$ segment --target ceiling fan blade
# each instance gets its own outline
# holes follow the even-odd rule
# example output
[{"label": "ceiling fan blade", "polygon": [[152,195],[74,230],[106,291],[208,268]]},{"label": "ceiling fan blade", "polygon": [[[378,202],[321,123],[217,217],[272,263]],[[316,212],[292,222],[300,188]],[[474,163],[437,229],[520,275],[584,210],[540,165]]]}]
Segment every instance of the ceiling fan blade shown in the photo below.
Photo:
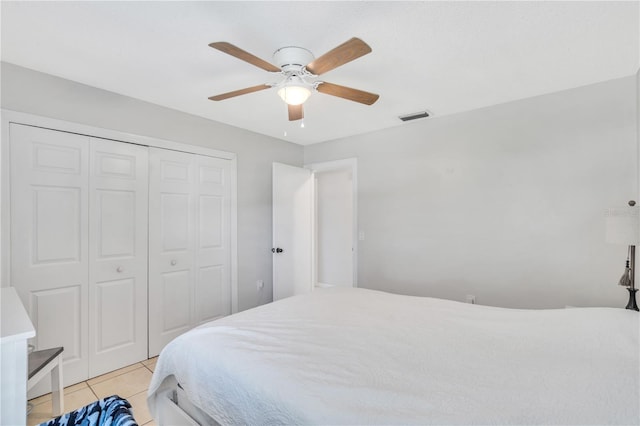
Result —
[{"label": "ceiling fan blade", "polygon": [[355,89],[326,82],[321,82],[316,89],[318,92],[338,97],[368,105],[371,105],[377,101],[379,97],[379,95]]},{"label": "ceiling fan blade", "polygon": [[255,92],[271,88],[272,87],[266,84],[255,86],[242,89],[213,96],[207,98],[213,101],[219,101],[238,96]]},{"label": "ceiling fan blade", "polygon": [[280,68],[253,55],[227,42],[213,42],[208,45],[213,48],[228,54],[246,62],[270,72],[279,72],[282,70]]},{"label": "ceiling fan blade", "polygon": [[358,38],[353,38],[342,44],[313,61],[306,66],[306,69],[313,74],[320,75],[325,73],[347,63],[367,54],[372,51],[371,47]]},{"label": "ceiling fan blade", "polygon": [[289,122],[290,121],[294,121],[302,119],[304,116],[303,108],[303,104],[299,104],[301,105],[288,105]]}]

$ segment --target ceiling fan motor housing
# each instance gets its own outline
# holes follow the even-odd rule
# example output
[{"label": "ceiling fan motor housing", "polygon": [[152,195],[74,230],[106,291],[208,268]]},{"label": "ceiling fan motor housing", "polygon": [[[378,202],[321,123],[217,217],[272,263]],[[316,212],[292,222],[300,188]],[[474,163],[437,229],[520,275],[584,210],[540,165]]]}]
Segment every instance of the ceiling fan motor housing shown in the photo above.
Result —
[{"label": "ceiling fan motor housing", "polygon": [[300,47],[290,46],[281,48],[274,52],[273,58],[276,65],[280,67],[285,74],[293,74],[302,75],[304,67],[315,59],[313,55],[309,50]]}]

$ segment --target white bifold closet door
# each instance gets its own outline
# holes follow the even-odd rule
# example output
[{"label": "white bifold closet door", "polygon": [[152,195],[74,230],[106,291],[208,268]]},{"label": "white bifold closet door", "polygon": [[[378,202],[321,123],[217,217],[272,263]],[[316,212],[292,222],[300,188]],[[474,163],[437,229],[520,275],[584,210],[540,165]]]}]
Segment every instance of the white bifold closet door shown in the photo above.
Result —
[{"label": "white bifold closet door", "polygon": [[91,138],[90,157],[89,236],[89,377],[93,377],[139,361],[147,358],[147,248],[148,186],[148,147]]},{"label": "white bifold closet door", "polygon": [[197,325],[231,313],[230,244],[231,182],[231,162],[227,160],[186,153],[150,148],[149,245],[149,356],[156,356],[169,341]]},{"label": "white bifold closet door", "polygon": [[[36,329],[35,345],[37,350],[64,345],[64,384],[68,385],[144,359],[147,353],[147,220],[148,159],[145,147],[34,127],[11,124],[11,283],[18,291]],[[32,393],[41,393],[49,384],[44,380]]]},{"label": "white bifold closet door", "polygon": [[11,282],[20,296],[36,329],[36,336],[32,343],[39,349],[64,346],[64,385],[84,380],[88,377],[88,333],[89,328],[88,279],[88,231],[89,137],[20,125],[10,124],[11,147]]}]

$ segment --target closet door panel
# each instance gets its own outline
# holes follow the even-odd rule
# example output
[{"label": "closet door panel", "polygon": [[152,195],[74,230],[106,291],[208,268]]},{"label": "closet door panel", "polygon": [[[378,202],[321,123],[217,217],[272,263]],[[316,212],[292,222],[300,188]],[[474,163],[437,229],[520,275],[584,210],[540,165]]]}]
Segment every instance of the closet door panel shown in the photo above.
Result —
[{"label": "closet door panel", "polygon": [[[88,208],[89,137],[16,124],[10,124],[11,182],[10,186],[11,222],[11,285],[15,287],[29,313],[37,333],[32,342],[38,350],[64,345],[64,384],[68,385],[88,379]],[[49,384],[44,381],[30,392],[31,396],[48,392]]]},{"label": "closet door panel", "polygon": [[35,230],[33,245],[33,265],[48,265],[52,266],[72,262],[81,263],[82,234],[80,217],[83,209],[81,205],[82,197],[80,188],[53,186],[32,185],[31,191],[33,206],[33,226]]},{"label": "closet door panel", "polygon": [[163,303],[162,333],[180,333],[190,328],[191,320],[191,285],[192,279],[190,270],[179,270],[175,271],[165,272],[161,275],[162,280],[160,289]]},{"label": "closet door panel", "polygon": [[196,281],[195,298],[198,302],[196,309],[196,325],[227,315],[231,314],[230,263],[230,161],[202,156],[197,156],[198,187],[197,246],[196,260],[198,271]]},{"label": "closet door panel", "polygon": [[171,254],[182,255],[186,254],[191,248],[192,241],[190,236],[192,215],[192,194],[186,193],[163,193],[159,195],[160,201],[160,224],[162,244],[162,253],[170,256]]},{"label": "closet door panel", "polygon": [[150,148],[149,238],[149,356],[155,356],[170,341],[192,327],[194,320],[194,265],[196,210],[196,180],[196,156],[174,151]]},{"label": "closet door panel", "polygon": [[82,287],[77,285],[46,290],[31,291],[30,300],[32,322],[37,331],[37,346],[44,349],[62,346],[65,348],[63,357],[66,363],[81,363],[83,355],[82,344],[84,339],[81,321],[83,307],[81,303]]},{"label": "closet door panel", "polygon": [[93,195],[97,204],[96,209],[100,226],[96,229],[97,247],[96,257],[102,260],[110,258],[135,258],[136,240],[136,227],[145,225],[136,223],[136,207],[137,195],[135,190],[116,190],[98,189]]},{"label": "closet door panel", "polygon": [[197,311],[199,323],[207,322],[226,315],[230,314],[230,294],[227,294],[225,282],[225,267],[217,265],[216,266],[200,267],[199,270],[197,292]]},{"label": "closet door panel", "polygon": [[147,278],[148,162],[148,148],[136,145],[92,138],[90,157],[91,168],[90,189],[90,276],[89,284],[90,318],[90,353],[89,370],[90,376],[96,376],[145,359],[147,355]]},{"label": "closet door panel", "polygon": [[[135,329],[136,313],[136,280],[130,277],[129,279],[113,280],[95,283],[96,304],[95,309],[96,323],[94,328],[96,341],[95,346],[97,354],[105,353],[121,347],[130,347],[135,346],[137,334]],[[95,371],[92,376],[103,374],[97,372],[93,362],[89,369]],[[122,366],[129,365],[134,362],[119,362]]]}]

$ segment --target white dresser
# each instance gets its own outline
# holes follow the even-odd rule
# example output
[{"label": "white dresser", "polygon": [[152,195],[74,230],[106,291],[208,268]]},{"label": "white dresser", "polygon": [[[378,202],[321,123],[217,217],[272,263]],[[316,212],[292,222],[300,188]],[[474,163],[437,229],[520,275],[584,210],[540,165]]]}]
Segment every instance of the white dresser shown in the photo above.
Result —
[{"label": "white dresser", "polygon": [[0,418],[0,425],[19,425],[26,424],[27,382],[27,362],[28,358],[27,339],[35,337],[35,329],[28,316],[19,297],[13,287],[5,287],[0,289],[0,323],[1,335],[0,340],[1,350],[0,357],[1,361]]}]

